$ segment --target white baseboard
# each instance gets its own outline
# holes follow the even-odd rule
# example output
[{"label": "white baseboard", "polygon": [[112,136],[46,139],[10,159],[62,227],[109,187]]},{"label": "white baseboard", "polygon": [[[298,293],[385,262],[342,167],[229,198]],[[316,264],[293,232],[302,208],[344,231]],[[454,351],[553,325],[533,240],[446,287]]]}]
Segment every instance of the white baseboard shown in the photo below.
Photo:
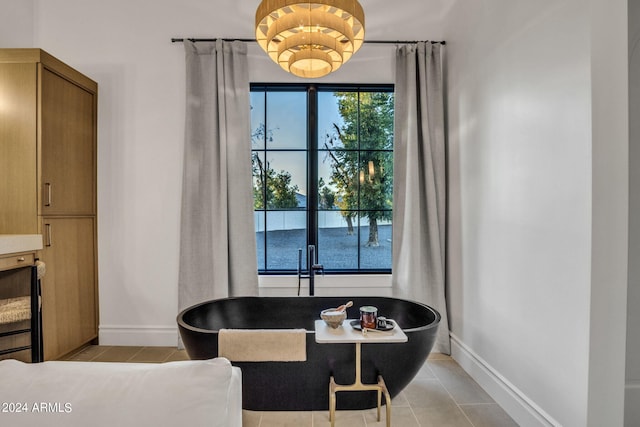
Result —
[{"label": "white baseboard", "polygon": [[455,334],[451,334],[452,357],[521,427],[539,427],[560,426],[560,424],[504,377],[458,338]]},{"label": "white baseboard", "polygon": [[99,341],[100,345],[126,346],[177,346],[178,340],[178,331],[177,326],[143,326],[117,325],[101,325],[99,328]]}]

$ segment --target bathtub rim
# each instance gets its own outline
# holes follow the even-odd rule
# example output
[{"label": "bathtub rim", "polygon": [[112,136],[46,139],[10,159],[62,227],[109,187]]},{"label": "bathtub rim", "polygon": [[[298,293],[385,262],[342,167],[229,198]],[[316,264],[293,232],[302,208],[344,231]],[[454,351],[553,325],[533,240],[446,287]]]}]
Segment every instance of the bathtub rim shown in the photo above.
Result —
[{"label": "bathtub rim", "polygon": [[[193,305],[184,309],[177,315],[176,319],[178,326],[194,332],[209,334],[217,334],[220,329],[205,329],[196,327],[187,323],[183,320],[184,314],[191,310],[195,309],[201,306],[223,300],[233,300],[253,298],[267,299],[286,298],[290,299],[309,298],[339,298],[347,300],[357,298],[368,298],[368,296],[349,296],[345,297],[317,296],[254,296],[235,296],[231,297],[219,298],[204,301]],[[441,315],[436,309],[424,303],[416,301],[393,297],[382,296],[370,298],[381,298],[395,300],[419,305],[430,311],[435,315],[435,319],[429,324],[413,328],[401,329],[405,332],[413,332],[422,331],[438,327],[441,320]],[[311,330],[305,329],[307,334],[315,334],[315,330]],[[318,313],[318,320],[320,318]]]}]

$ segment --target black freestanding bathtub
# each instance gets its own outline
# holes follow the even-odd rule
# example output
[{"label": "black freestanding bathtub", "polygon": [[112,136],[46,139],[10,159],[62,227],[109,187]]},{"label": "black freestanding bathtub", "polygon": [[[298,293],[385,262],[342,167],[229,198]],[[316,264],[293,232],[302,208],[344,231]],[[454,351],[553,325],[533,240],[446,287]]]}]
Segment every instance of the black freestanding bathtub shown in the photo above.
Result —
[{"label": "black freestanding bathtub", "polygon": [[[351,299],[354,303],[347,313],[349,319],[359,318],[359,306],[370,305],[378,307],[379,315],[395,320],[409,338],[407,343],[362,344],[362,383],[375,383],[378,373],[382,375],[392,397],[396,396],[414,377],[425,361],[433,346],[440,315],[437,311],[427,305],[401,299],[381,297],[239,297],[209,301],[190,307],[179,314],[177,320],[181,337],[190,359],[206,359],[218,356],[218,329],[288,329],[303,328],[307,330],[306,339],[307,360],[303,362],[231,362],[242,369],[243,385],[243,408],[249,410],[328,410],[329,379],[332,374],[338,384],[353,384],[355,377],[355,344],[319,344],[315,342],[314,323],[322,309],[338,306]],[[362,409],[376,407],[376,392],[337,393],[337,409]]]}]

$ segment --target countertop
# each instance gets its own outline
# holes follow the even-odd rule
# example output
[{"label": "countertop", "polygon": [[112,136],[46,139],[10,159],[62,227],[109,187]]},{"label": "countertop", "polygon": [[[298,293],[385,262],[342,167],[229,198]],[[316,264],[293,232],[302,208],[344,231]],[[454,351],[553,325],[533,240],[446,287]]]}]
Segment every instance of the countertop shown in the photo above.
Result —
[{"label": "countertop", "polygon": [[323,320],[315,320],[315,341],[320,343],[396,343],[407,342],[408,338],[401,328],[396,325],[392,330],[386,332],[376,331],[369,332],[364,336],[360,330],[355,329],[349,324],[353,319],[346,319],[341,326],[335,329],[330,328]]},{"label": "countertop", "polygon": [[36,234],[22,235],[14,234],[0,234],[0,256],[13,253],[26,252],[38,250],[42,249],[43,247],[42,235]]}]

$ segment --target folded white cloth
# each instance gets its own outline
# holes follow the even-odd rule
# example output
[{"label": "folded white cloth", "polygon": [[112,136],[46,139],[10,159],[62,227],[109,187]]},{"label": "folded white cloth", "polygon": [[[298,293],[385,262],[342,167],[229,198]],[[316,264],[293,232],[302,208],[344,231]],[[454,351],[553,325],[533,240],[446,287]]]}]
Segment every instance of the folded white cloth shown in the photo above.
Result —
[{"label": "folded white cloth", "polygon": [[12,323],[30,319],[31,317],[31,313],[30,296],[23,296],[20,297],[4,299],[0,299],[0,324]]},{"label": "folded white cloth", "polygon": [[235,362],[257,362],[280,361],[285,362],[306,361],[306,329],[220,329],[218,335],[218,355]]}]

